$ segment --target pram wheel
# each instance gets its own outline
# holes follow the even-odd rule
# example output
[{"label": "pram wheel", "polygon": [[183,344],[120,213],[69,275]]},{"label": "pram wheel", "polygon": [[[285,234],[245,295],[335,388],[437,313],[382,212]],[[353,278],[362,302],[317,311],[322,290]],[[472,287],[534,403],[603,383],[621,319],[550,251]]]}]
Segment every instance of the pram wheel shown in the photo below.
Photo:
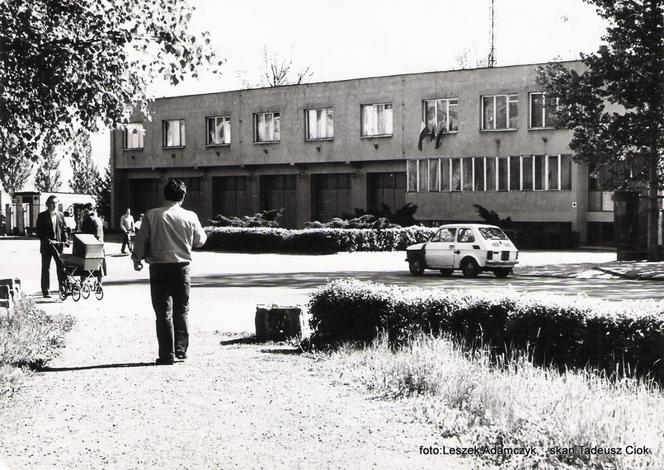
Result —
[{"label": "pram wheel", "polygon": [[58,294],[60,299],[64,301],[65,300],[66,300],[68,294],[66,285],[64,283],[59,286]]},{"label": "pram wheel", "polygon": [[94,293],[97,300],[102,300],[104,296],[104,292],[101,284],[99,283],[98,282]]},{"label": "pram wheel", "polygon": [[75,302],[79,301],[81,297],[81,288],[80,286],[75,284],[76,285],[72,285],[71,292],[72,297]]},{"label": "pram wheel", "polygon": [[88,283],[84,283],[81,288],[81,294],[84,299],[88,299],[90,297],[91,291],[90,287]]}]

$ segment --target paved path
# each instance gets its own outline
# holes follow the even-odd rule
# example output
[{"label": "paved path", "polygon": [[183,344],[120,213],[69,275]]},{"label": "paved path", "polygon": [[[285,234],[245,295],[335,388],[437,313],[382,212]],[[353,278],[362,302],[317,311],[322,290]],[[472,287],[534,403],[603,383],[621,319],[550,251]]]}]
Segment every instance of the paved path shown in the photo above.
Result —
[{"label": "paved path", "polygon": [[[16,397],[0,411],[0,459],[12,469],[58,468],[75,469],[206,469],[211,468],[266,469],[321,468],[338,469],[469,468],[469,463],[439,456],[420,455],[418,447],[442,444],[434,428],[413,419],[412,411],[397,402],[371,399],[343,384],[335,384],[324,363],[307,356],[292,354],[292,347],[238,343],[220,330],[236,332],[251,329],[256,302],[292,303],[307,298],[299,289],[254,287],[223,287],[213,282],[198,282],[193,294],[191,322],[192,336],[191,357],[184,363],[161,367],[152,365],[156,350],[153,313],[149,304],[147,272],[134,273],[127,258],[110,257],[105,300],[37,301],[48,311],[73,313],[79,322],[68,336],[68,345],[46,371],[36,374]],[[25,278],[27,290],[38,288],[28,274],[38,270],[36,251],[25,244],[4,260]],[[222,260],[234,257],[198,254],[198,279],[204,278]],[[240,266],[239,270],[255,270],[257,266]],[[286,269],[278,266],[264,271]]]}]

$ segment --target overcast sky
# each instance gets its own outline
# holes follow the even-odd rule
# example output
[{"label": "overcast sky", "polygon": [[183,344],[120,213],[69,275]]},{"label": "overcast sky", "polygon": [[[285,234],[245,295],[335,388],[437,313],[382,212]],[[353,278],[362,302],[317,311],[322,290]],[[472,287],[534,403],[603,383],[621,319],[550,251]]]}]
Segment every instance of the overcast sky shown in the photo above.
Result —
[{"label": "overcast sky", "polygon": [[[251,83],[260,82],[264,45],[284,58],[292,58],[295,70],[309,66],[314,75],[308,81],[323,81],[457,68],[457,57],[465,53],[470,68],[487,57],[490,45],[490,0],[411,2],[400,0],[255,0],[251,1],[189,0],[195,9],[191,28],[196,31],[208,30],[220,55],[226,59],[221,76],[203,76],[199,81],[189,80],[175,87],[157,83],[153,91],[158,97],[232,90],[243,87],[243,78]],[[593,7],[579,0],[495,0],[495,54],[498,66],[525,63],[545,62],[556,58],[577,59],[580,52],[597,51],[606,25],[597,15]],[[95,158],[103,166],[109,159],[109,138],[107,133],[93,139]]]}]

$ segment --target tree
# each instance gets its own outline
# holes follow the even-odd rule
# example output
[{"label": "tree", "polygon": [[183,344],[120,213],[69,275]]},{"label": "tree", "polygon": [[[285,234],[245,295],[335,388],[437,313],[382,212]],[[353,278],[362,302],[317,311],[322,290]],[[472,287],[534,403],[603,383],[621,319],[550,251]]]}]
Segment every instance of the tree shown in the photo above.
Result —
[{"label": "tree", "polygon": [[[95,132],[105,127],[116,126],[127,122],[129,105],[144,110],[151,97],[147,90],[155,79],[162,77],[175,85],[188,76],[196,77],[200,68],[219,65],[206,32],[198,37],[188,32],[191,9],[184,0],[31,0],[4,0],[0,9],[0,154],[6,156],[12,146],[16,156],[35,161],[38,157],[38,149],[45,136],[51,132],[60,144],[73,140],[79,129]],[[6,170],[0,166],[0,173]]]},{"label": "tree", "polygon": [[100,179],[100,174],[92,158],[92,151],[89,134],[83,132],[77,140],[70,157],[70,163],[72,170],[72,176],[69,182],[72,191],[78,193],[95,195]]},{"label": "tree", "polygon": [[245,78],[246,72],[239,73],[238,76],[246,88],[265,87],[273,87],[305,83],[305,82],[314,75],[309,66],[296,70],[293,64],[293,59],[288,59],[282,58],[279,54],[269,50],[267,46],[263,47],[263,55],[264,67],[261,73],[261,80],[257,83],[253,83]]},{"label": "tree", "polygon": [[558,99],[558,106],[551,110],[555,121],[573,131],[570,147],[577,161],[586,162],[594,169],[603,168],[613,175],[613,189],[647,187],[648,217],[648,260],[657,260],[657,241],[658,219],[657,191],[662,188],[662,162],[664,143],[664,0],[584,0],[597,6],[597,13],[610,24],[603,39],[606,43],[597,53],[580,55],[585,70],[579,72],[560,63],[551,63],[539,70],[539,80],[549,98]]},{"label": "tree", "polygon": [[99,175],[99,178],[95,193],[98,214],[105,217],[110,217],[111,201],[111,175],[110,164],[105,167],[102,175]]},{"label": "tree", "polygon": [[14,139],[7,139],[4,143],[8,151],[0,154],[0,183],[6,192],[13,198],[14,194],[22,189],[32,172],[33,162],[25,159],[20,156],[17,151],[18,145]]},{"label": "tree", "polygon": [[61,173],[59,168],[60,162],[55,153],[56,147],[54,143],[47,140],[44,145],[42,151],[43,155],[35,175],[35,188],[41,192],[51,192],[58,191],[62,184],[61,177]]}]

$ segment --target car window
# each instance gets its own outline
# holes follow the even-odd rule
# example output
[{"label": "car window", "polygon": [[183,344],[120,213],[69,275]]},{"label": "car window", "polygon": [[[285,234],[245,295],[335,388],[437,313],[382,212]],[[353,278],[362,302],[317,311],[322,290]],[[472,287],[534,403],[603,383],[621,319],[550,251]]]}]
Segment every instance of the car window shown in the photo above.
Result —
[{"label": "car window", "polygon": [[478,230],[483,238],[487,240],[506,240],[509,238],[505,234],[500,228],[494,227],[480,227]]},{"label": "car window", "polygon": [[474,234],[470,228],[460,228],[458,234],[458,242],[468,243],[469,242],[474,242],[475,240]]},{"label": "car window", "polygon": [[451,229],[447,228],[445,228],[440,230],[439,235],[440,233],[440,240],[438,241],[445,242],[454,242],[456,231],[455,227]]}]

